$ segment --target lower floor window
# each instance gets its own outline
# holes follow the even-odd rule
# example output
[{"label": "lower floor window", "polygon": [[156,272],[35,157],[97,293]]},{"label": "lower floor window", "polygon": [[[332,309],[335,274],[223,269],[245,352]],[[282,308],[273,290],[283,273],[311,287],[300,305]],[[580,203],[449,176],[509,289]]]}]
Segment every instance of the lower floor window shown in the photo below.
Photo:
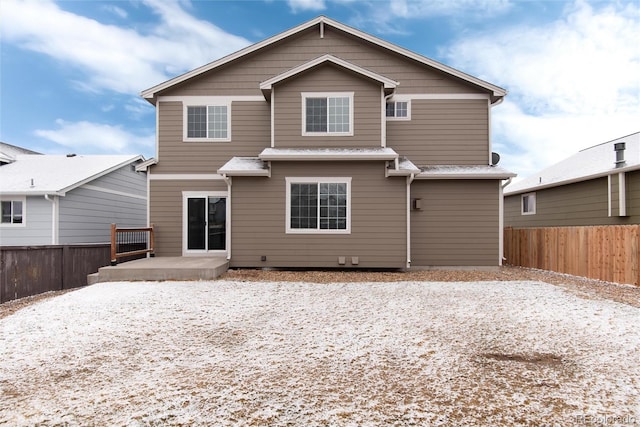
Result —
[{"label": "lower floor window", "polygon": [[287,178],[287,232],[292,233],[350,233],[350,178]]},{"label": "lower floor window", "polygon": [[23,224],[23,202],[16,200],[2,200],[1,203],[1,224]]}]

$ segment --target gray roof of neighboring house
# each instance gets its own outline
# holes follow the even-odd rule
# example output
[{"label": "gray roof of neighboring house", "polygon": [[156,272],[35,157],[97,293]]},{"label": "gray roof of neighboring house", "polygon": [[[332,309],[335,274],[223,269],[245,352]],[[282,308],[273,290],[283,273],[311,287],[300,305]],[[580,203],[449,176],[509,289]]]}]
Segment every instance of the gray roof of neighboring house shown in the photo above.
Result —
[{"label": "gray roof of neighboring house", "polygon": [[21,147],[2,142],[0,140],[0,162],[5,163],[10,163],[14,161],[16,156],[21,154],[36,155],[40,155],[40,153]]},{"label": "gray roof of neighboring house", "polygon": [[16,160],[12,163],[0,167],[0,195],[37,195],[52,194],[63,195],[68,191],[124,166],[145,159],[140,155],[33,155],[21,154],[16,156]]},{"label": "gray roof of neighboring house", "polygon": [[[518,194],[587,180],[609,175],[613,172],[631,171],[640,169],[640,131],[626,136],[587,148],[570,157],[520,181],[508,185],[505,189],[505,195]],[[621,167],[616,167],[614,144],[625,141],[626,148],[624,152],[625,162]]]}]

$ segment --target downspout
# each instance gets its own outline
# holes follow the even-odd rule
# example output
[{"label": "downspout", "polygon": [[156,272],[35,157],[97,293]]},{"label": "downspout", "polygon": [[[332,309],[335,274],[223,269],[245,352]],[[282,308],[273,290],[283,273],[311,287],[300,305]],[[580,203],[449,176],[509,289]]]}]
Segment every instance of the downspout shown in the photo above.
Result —
[{"label": "downspout", "polygon": [[52,203],[52,207],[51,226],[52,227],[51,242],[52,245],[57,245],[59,242],[59,237],[58,214],[58,197],[54,195],[53,199],[47,194],[45,194],[44,197],[46,200]]},{"label": "downspout", "polygon": [[[395,91],[390,94],[386,96],[384,96],[384,101],[382,107],[382,127],[383,125],[382,134],[382,147],[384,148],[388,145],[386,144],[387,138],[387,129],[386,110],[386,106],[387,102],[395,93]],[[384,95],[384,88],[382,88],[382,92]]]},{"label": "downspout", "polygon": [[408,270],[411,266],[411,219],[410,215],[411,211],[411,196],[410,187],[415,178],[415,174],[411,173],[407,178],[406,194],[407,200],[407,236],[406,238],[407,246],[406,250],[407,254],[406,267]]},{"label": "downspout", "polygon": [[505,187],[509,185],[512,181],[514,177],[509,177],[506,182],[500,185],[499,192],[499,266],[503,266],[503,261],[505,261],[504,254],[504,196],[503,191]]},{"label": "downspout", "polygon": [[226,233],[227,261],[230,261],[231,257],[231,214],[230,216],[231,210],[231,196],[232,178],[227,176],[228,175],[224,174],[222,176],[227,185],[227,203],[226,214],[227,220],[226,229],[227,227]]}]

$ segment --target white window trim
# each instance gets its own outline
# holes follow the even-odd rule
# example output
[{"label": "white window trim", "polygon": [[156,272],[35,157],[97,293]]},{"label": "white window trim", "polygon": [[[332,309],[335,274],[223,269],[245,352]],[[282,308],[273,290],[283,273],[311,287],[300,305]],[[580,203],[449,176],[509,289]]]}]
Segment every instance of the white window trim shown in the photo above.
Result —
[{"label": "white window trim", "polygon": [[[354,136],[354,117],[355,113],[354,102],[354,92],[301,92],[301,99],[302,136],[318,136],[322,137],[331,136]],[[349,118],[349,132],[306,132],[306,98],[343,98],[348,96],[349,100],[350,111]]]},{"label": "white window trim", "polygon": [[[220,255],[227,254],[230,247],[230,233],[229,233],[231,213],[231,207],[229,201],[229,196],[227,191],[182,191],[182,256],[215,255]],[[205,249],[203,250],[187,249],[188,245],[188,225],[187,221],[188,201],[189,198],[209,198],[207,197],[226,198],[226,214],[227,238],[225,243],[226,249],[224,250],[211,250]]]},{"label": "white window trim", "polygon": [[387,121],[410,121],[411,119],[411,100],[409,99],[397,99],[395,100],[390,100],[386,102],[389,103],[394,103],[394,115],[395,113],[395,105],[399,102],[406,102],[407,104],[407,116],[405,117],[400,117],[394,116],[392,117],[386,116],[386,103],[385,106],[385,117]]},{"label": "white window trim", "polygon": [[[537,201],[536,192],[529,192],[531,193],[526,193],[521,195],[521,215],[535,215],[537,210]],[[533,206],[533,210],[528,212],[524,212],[524,199],[525,197],[529,197],[532,196],[534,201]]]},{"label": "white window trim", "polygon": [[[351,177],[285,177],[286,187],[286,201],[285,230],[286,234],[351,234]],[[347,187],[347,201],[346,224],[346,229],[293,229],[290,227],[291,221],[291,184],[305,183],[311,184],[328,183],[346,183]],[[320,219],[318,214],[318,220]]]},{"label": "white window trim", "polygon": [[[231,142],[231,127],[232,103],[231,99],[227,98],[204,97],[202,98],[198,98],[188,99],[183,101],[183,142]],[[202,107],[221,106],[227,106],[227,138],[198,138],[188,137],[188,107],[198,107],[198,106]]]},{"label": "white window trim", "polygon": [[26,227],[27,223],[27,210],[26,197],[22,196],[6,196],[4,197],[0,197],[0,201],[15,201],[22,202],[22,223],[0,223],[0,227],[5,228],[15,228]]}]

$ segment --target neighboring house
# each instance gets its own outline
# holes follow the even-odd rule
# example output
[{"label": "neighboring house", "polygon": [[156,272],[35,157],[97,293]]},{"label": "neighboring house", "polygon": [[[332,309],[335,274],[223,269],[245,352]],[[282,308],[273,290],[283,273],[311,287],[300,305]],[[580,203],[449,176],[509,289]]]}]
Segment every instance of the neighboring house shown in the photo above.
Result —
[{"label": "neighboring house", "polygon": [[505,226],[520,227],[575,226],[640,224],[640,132],[639,132],[588,148],[519,182],[508,185],[505,189]]},{"label": "neighboring house", "polygon": [[2,142],[0,142],[0,166],[6,164],[11,163],[15,161],[17,155],[24,154],[42,154],[37,152],[24,148],[16,146]]},{"label": "neighboring house", "polygon": [[49,245],[79,243],[108,243],[110,239],[110,223],[116,223],[120,226],[141,227],[147,225],[146,210],[147,199],[146,174],[135,171],[135,166],[144,160],[142,156],[122,155],[56,155],[12,154],[10,162],[0,165],[0,197],[1,209],[0,232],[0,246]]},{"label": "neighboring house", "polygon": [[157,154],[138,169],[148,169],[150,221],[156,226],[156,255],[163,256],[226,254],[231,267],[368,268],[406,268],[412,266],[496,266],[501,263],[502,181],[515,175],[491,164],[490,111],[507,94],[504,89],[322,16],[142,92],[142,96],[157,107]]}]

